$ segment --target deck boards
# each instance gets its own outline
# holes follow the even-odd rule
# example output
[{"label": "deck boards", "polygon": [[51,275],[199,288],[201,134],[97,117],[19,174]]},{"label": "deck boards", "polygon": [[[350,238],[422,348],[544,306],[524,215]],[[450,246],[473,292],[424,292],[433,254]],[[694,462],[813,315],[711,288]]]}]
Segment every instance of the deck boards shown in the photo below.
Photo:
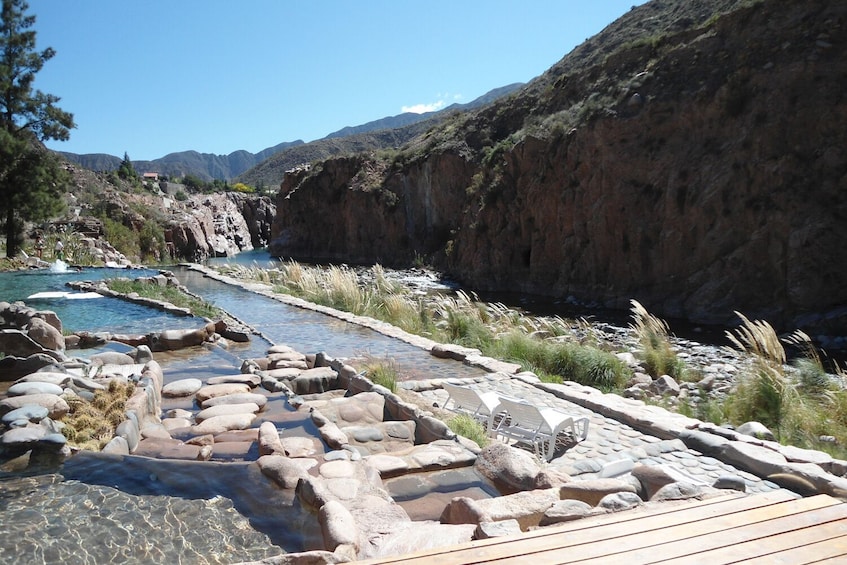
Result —
[{"label": "deck boards", "polygon": [[562,563],[615,565],[706,563],[806,563],[847,562],[847,503],[824,494],[798,499],[782,490],[765,494],[725,496],[692,503],[666,505],[593,517],[558,526],[540,529],[520,535],[476,541],[466,544],[377,559],[362,563],[387,563],[455,565],[494,563],[501,565],[516,563]]}]

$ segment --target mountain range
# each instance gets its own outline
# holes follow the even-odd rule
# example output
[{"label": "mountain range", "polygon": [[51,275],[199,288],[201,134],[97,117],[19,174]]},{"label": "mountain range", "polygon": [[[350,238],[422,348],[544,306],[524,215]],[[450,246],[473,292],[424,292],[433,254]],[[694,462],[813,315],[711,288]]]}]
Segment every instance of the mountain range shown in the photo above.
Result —
[{"label": "mountain range", "polygon": [[[304,163],[342,153],[398,146],[430,127],[444,117],[459,111],[474,109],[485,105],[520,88],[524,83],[514,83],[490,91],[466,104],[453,104],[439,111],[418,114],[409,112],[386,117],[356,126],[347,126],[318,140],[307,143],[302,140],[284,142],[254,154],[244,150],[238,150],[226,155],[218,155],[191,150],[172,153],[158,159],[148,161],[132,160],[133,165],[139,173],[154,172],[171,177],[180,177],[191,175],[206,181],[217,179],[224,180],[237,180],[255,186],[274,186],[279,184],[286,169]],[[107,154],[80,154],[60,152],[64,159],[93,171],[108,171],[117,170],[123,158]],[[264,163],[275,156],[274,162]]]}]

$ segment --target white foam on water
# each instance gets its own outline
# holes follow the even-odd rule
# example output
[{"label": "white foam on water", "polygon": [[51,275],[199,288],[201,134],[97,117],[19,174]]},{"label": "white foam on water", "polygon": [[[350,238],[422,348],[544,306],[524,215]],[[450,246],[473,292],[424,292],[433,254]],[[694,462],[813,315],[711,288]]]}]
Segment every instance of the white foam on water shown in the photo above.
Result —
[{"label": "white foam on water", "polygon": [[58,258],[54,263],[52,263],[49,270],[54,273],[64,273],[68,272],[68,264]]}]

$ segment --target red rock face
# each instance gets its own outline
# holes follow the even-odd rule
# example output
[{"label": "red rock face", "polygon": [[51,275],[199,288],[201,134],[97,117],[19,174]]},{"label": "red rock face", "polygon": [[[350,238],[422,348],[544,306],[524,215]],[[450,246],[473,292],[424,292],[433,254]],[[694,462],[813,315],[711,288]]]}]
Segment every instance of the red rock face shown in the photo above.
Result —
[{"label": "red rock face", "polygon": [[285,175],[272,234],[271,251],[283,256],[333,261],[399,263],[424,255],[475,289],[526,292],[577,299],[625,309],[634,297],[658,315],[707,322],[735,322],[734,309],[786,329],[800,327],[838,333],[847,329],[847,96],[847,7],[842,3],[788,1],[762,4],[734,13],[706,30],[669,36],[661,57],[644,47],[612,57],[580,78],[556,80],[547,99],[530,101],[551,115],[599,91],[604,106],[566,132],[519,136],[518,142],[488,162],[460,149],[437,149],[383,171],[375,183],[366,173],[373,160],[357,157],[326,161],[312,170]]}]

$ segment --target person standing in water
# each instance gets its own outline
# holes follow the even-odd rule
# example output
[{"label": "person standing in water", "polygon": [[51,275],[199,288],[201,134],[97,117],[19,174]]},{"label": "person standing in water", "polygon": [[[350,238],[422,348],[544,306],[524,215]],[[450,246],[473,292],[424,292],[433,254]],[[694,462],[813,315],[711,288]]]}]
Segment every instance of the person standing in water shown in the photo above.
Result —
[{"label": "person standing in water", "polygon": [[57,239],[54,250],[55,259],[60,260],[64,260],[64,245],[61,239]]}]

